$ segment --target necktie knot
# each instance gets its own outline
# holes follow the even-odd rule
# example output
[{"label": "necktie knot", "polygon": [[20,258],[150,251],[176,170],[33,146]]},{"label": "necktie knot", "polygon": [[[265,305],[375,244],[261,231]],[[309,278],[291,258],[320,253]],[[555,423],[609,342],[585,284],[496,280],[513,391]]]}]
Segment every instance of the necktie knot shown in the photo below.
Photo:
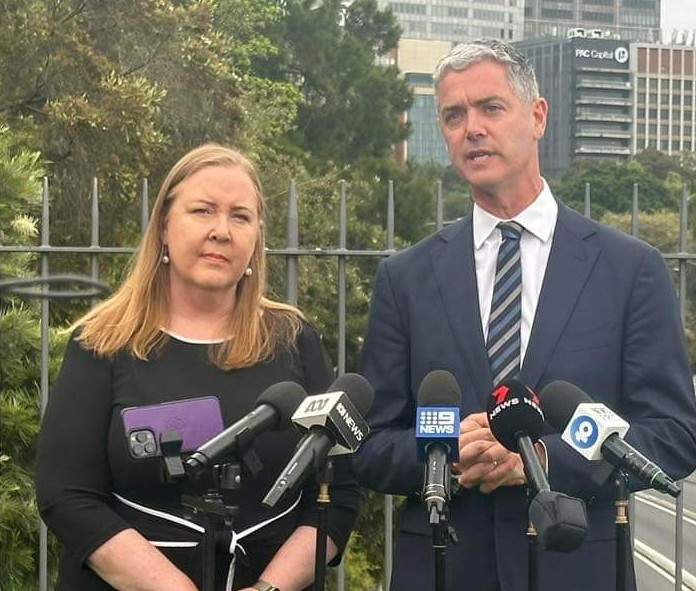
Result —
[{"label": "necktie knot", "polygon": [[512,240],[519,241],[520,239],[523,228],[519,223],[512,221],[502,222],[496,226],[500,229],[503,241]]}]

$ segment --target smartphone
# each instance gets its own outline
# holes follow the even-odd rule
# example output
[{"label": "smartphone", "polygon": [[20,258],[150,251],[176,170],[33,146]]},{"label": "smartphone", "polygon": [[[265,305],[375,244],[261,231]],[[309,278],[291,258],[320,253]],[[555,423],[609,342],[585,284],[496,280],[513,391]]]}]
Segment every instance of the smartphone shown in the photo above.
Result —
[{"label": "smartphone", "polygon": [[223,431],[223,422],[218,398],[214,396],[206,396],[144,406],[125,407],[121,412],[130,455],[135,459],[140,459],[161,456],[160,436],[167,431],[176,431],[182,439],[182,452],[192,451]]}]

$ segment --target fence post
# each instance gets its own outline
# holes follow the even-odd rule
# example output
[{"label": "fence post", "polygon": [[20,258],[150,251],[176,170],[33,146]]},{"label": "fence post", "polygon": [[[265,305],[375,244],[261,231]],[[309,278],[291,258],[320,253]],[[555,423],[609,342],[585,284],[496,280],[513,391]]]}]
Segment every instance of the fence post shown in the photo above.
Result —
[{"label": "fence post", "polygon": [[589,219],[591,219],[591,188],[589,182],[585,182],[584,206],[584,216]]},{"label": "fence post", "polygon": [[[346,370],[346,299],[347,295],[346,274],[346,256],[338,253],[338,301],[337,305],[338,321],[338,376],[343,375]],[[347,206],[346,202],[347,196],[346,181],[341,179],[340,184],[339,223],[339,250],[344,252],[347,248]],[[341,561],[336,573],[337,591],[345,591],[345,561]]]},{"label": "fence post", "polygon": [[436,184],[436,230],[439,231],[443,228],[444,224],[443,201],[442,185],[442,181],[438,180]]},{"label": "fence post", "polygon": [[[290,183],[288,201],[287,234],[287,238],[286,245],[288,249],[297,249],[299,246],[299,225],[297,195],[295,180],[293,179]],[[291,254],[287,256],[287,287],[286,298],[288,302],[293,305],[297,305],[298,295],[298,256]]]},{"label": "fence post", "polygon": [[140,223],[141,227],[141,235],[144,234],[146,228],[149,220],[149,189],[148,178],[143,179],[141,194],[141,219]]},{"label": "fence post", "polygon": [[388,185],[388,193],[387,216],[387,250],[394,250],[394,218],[395,214],[394,199],[394,185],[393,180],[389,180]]},{"label": "fence post", "polygon": [[[40,412],[42,419],[48,400],[49,378],[49,367],[50,363],[49,352],[49,301],[47,294],[48,287],[45,283],[42,288],[44,296],[41,301],[41,361],[40,384],[41,397],[40,402]],[[39,517],[39,591],[47,591],[48,585],[48,538],[47,527]],[[42,206],[41,247],[49,248],[50,243],[50,237],[49,192],[48,177],[43,177]],[[41,278],[46,279],[49,275],[49,263],[48,252],[42,252],[40,257],[41,265]]]},{"label": "fence post", "polygon": [[[679,281],[679,300],[682,325],[686,326],[687,300],[687,277],[688,225],[688,187],[684,184],[682,193],[680,210]],[[677,496],[675,507],[675,590],[682,591],[683,544],[683,528],[684,494]],[[680,484],[683,489],[683,480]]]},{"label": "fence post", "polygon": [[[91,239],[90,246],[97,250],[99,243],[99,195],[98,178],[93,178],[91,201]],[[99,276],[99,266],[97,253],[90,254],[91,264],[91,271],[90,276],[93,281],[97,281]],[[92,305],[96,304],[97,298],[92,298]]]}]

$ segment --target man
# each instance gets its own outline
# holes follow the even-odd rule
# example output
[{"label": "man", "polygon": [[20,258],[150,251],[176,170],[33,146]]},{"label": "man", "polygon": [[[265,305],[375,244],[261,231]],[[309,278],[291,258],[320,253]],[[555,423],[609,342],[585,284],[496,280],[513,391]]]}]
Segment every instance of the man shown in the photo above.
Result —
[{"label": "man", "polygon": [[[354,462],[363,485],[382,492],[409,496],[400,520],[391,589],[395,591],[425,591],[434,587],[431,532],[417,495],[423,484],[423,465],[418,463],[413,426],[418,386],[432,369],[445,369],[455,376],[462,390],[459,462],[452,468],[463,488],[450,502],[450,518],[460,541],[448,549],[447,574],[450,587],[480,591],[527,591],[527,574],[525,478],[520,458],[494,441],[483,410],[495,384],[515,375],[537,392],[551,381],[565,379],[616,410],[632,424],[626,439],[677,479],[691,473],[696,463],[696,405],[676,299],[661,253],[644,243],[586,219],[555,200],[539,171],[538,142],[544,135],[548,105],[539,95],[533,71],[523,56],[503,42],[483,40],[455,47],[440,63],[435,74],[438,116],[453,166],[471,188],[474,204],[472,215],[383,262],[377,273],[362,369],[377,391],[369,418],[373,431]],[[583,547],[570,554],[540,552],[539,587],[543,590],[571,589],[601,591],[615,588],[612,491],[610,483],[595,481],[592,465],[560,440],[558,433],[545,436],[537,450],[548,471],[551,488],[587,500],[589,529]]]}]

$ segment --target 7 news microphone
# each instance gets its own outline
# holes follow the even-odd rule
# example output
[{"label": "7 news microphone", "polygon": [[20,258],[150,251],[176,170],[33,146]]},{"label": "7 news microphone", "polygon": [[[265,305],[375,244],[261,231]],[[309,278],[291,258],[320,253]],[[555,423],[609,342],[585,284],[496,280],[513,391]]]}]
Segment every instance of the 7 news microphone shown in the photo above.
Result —
[{"label": "7 news microphone", "polygon": [[578,548],[584,540],[587,528],[586,508],[582,500],[551,490],[546,473],[533,446],[543,432],[544,416],[536,393],[516,378],[504,382],[495,389],[488,402],[487,411],[490,429],[497,440],[508,450],[520,454],[528,482],[533,495],[529,507],[529,517],[537,532],[539,541],[544,549],[562,552],[569,552]]},{"label": "7 news microphone", "polygon": [[431,524],[438,524],[450,498],[451,463],[459,460],[459,408],[461,400],[461,391],[453,375],[445,370],[435,370],[428,373],[421,383],[418,393],[418,405],[416,415],[416,435],[419,460],[425,462],[425,472],[422,498],[425,504]]},{"label": "7 news microphone", "polygon": [[671,478],[656,464],[640,453],[623,439],[630,426],[627,422],[603,404],[594,402],[585,392],[573,384],[563,381],[556,381],[547,385],[540,394],[548,423],[562,433],[562,439],[576,451],[588,460],[594,461],[603,459],[616,468],[624,471],[645,485],[661,492],[677,497],[681,491],[676,482]]},{"label": "7 news microphone", "polygon": [[297,490],[312,470],[321,470],[329,456],[352,453],[357,450],[369,432],[369,428],[363,416],[370,410],[375,393],[367,380],[358,374],[348,373],[338,378],[325,393],[306,397],[291,417],[292,422],[306,433],[297,446],[293,456],[263,500],[264,505],[274,507],[285,494]]},{"label": "7 news microphone", "polygon": [[197,476],[207,468],[212,466],[219,462],[223,457],[234,453],[243,452],[253,439],[266,430],[282,430],[290,427],[290,418],[307,394],[304,388],[295,382],[285,381],[273,385],[266,389],[257,399],[255,408],[241,419],[196,449],[184,462],[185,471],[193,476]]}]

